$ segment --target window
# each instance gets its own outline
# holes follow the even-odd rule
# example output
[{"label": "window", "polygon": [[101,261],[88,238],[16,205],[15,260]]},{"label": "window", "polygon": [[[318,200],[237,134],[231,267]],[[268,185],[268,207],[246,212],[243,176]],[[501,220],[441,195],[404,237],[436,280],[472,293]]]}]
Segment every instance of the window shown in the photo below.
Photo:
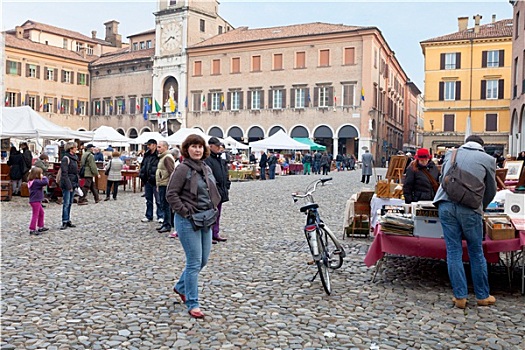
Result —
[{"label": "window", "polygon": [[84,101],[78,101],[77,104],[76,113],[79,115],[86,115],[86,102]]},{"label": "window", "polygon": [[18,106],[18,105],[17,93],[13,92],[6,92],[6,96],[5,105],[7,107],[13,107]]},{"label": "window", "polygon": [[461,82],[459,81],[448,81],[444,82],[439,82],[439,100],[441,101],[446,100],[444,101],[457,100],[461,100]]},{"label": "window", "polygon": [[520,13],[521,12],[517,11],[514,23],[515,36],[516,40],[519,36],[519,29],[520,17]]},{"label": "window", "polygon": [[309,96],[307,93],[308,88],[304,88],[302,87],[300,88],[296,88],[291,90],[292,97],[291,98],[291,107],[294,108],[303,108],[307,107],[308,99],[309,101]]},{"label": "window", "polygon": [[343,106],[356,106],[355,97],[356,84],[352,83],[353,84],[343,84],[343,100],[342,102]]},{"label": "window", "polygon": [[21,64],[20,62],[10,61],[8,60],[6,63],[6,74],[18,75],[21,76]]},{"label": "window", "polygon": [[36,111],[39,110],[39,103],[36,96],[28,95],[26,99],[26,105],[27,105],[32,108],[32,109]]},{"label": "window", "polygon": [[344,65],[354,65],[355,63],[355,48],[351,47],[352,48],[345,48],[344,51]]},{"label": "window", "polygon": [[492,50],[490,51],[483,51],[482,54],[482,66],[483,68],[488,67],[503,67],[504,65],[504,50]]},{"label": "window", "polygon": [[116,114],[118,115],[125,114],[125,100],[123,99],[117,99],[116,108]]},{"label": "window", "polygon": [[68,99],[62,99],[60,103],[60,113],[70,113],[70,110],[72,106],[70,100]]},{"label": "window", "polygon": [[261,101],[263,97],[262,91],[260,90],[254,90],[250,91],[250,109],[253,110],[260,110],[262,107]]},{"label": "window", "polygon": [[146,48],[148,48],[148,49],[152,47],[152,42],[151,40],[147,40],[146,43]]},{"label": "window", "polygon": [[176,0],[169,0],[169,6],[175,6],[176,4]]},{"label": "window", "polygon": [[47,67],[46,70],[46,78],[44,79],[51,81],[55,80],[55,69]]},{"label": "window", "polygon": [[26,76],[29,77],[35,78],[39,78],[38,74],[37,76],[37,70],[39,70],[37,66],[33,64],[27,64],[26,67]]},{"label": "window", "polygon": [[202,108],[201,107],[206,103],[204,102],[202,93],[193,93],[192,96],[192,111],[193,111],[197,112],[202,110]]},{"label": "window", "polygon": [[232,73],[240,73],[240,58],[238,57],[234,57],[236,58],[232,58],[231,74]]},{"label": "window", "polygon": [[282,54],[274,54],[273,57],[273,70],[282,70],[283,68],[283,58]]},{"label": "window", "polygon": [[101,115],[101,102],[97,100],[94,100],[93,103],[93,114],[96,115]]},{"label": "window", "polygon": [[442,53],[440,56],[440,68],[441,70],[445,70],[460,69],[461,67],[461,53]]},{"label": "window", "polygon": [[212,70],[211,74],[214,75],[219,75],[221,73],[220,66],[220,59],[214,59],[212,62]]},{"label": "window", "polygon": [[304,52],[296,52],[295,56],[295,68],[298,69],[302,69],[306,68],[305,55],[307,54]]},{"label": "window", "polygon": [[485,130],[488,132],[495,132],[499,131],[497,129],[498,115],[496,114],[495,114],[490,113],[486,114],[485,126]]},{"label": "window", "polygon": [[194,64],[194,76],[202,76],[202,62],[200,61],[195,61]]},{"label": "window", "polygon": [[252,56],[252,72],[260,72],[261,70],[261,56]]},{"label": "window", "polygon": [[63,47],[64,49],[68,49],[68,39],[64,38],[63,41]]},{"label": "window", "polygon": [[211,111],[220,111],[221,109],[222,103],[223,105],[224,100],[222,92],[214,92],[210,94],[211,100]]},{"label": "window", "polygon": [[445,114],[444,117],[444,127],[443,131],[447,132],[451,132],[455,131],[455,126],[454,128],[455,120],[455,115],[453,114]]},{"label": "window", "polygon": [[49,97],[45,96],[43,100],[43,111],[51,113],[53,110],[53,100],[55,100],[51,97]]},{"label": "window", "polygon": [[138,49],[138,43],[134,42],[136,43],[133,43],[133,51],[137,51]]},{"label": "window", "polygon": [[205,32],[205,21],[204,19],[200,19],[200,32]]},{"label": "window", "polygon": [[232,91],[230,94],[230,109],[233,111],[239,111],[242,107],[242,92],[240,91]]},{"label": "window", "polygon": [[327,49],[323,50],[320,50],[319,55],[319,66],[321,67],[325,67],[329,66],[330,56],[330,51]]},{"label": "window", "polygon": [[222,34],[223,32],[223,26],[218,26],[218,34]]},{"label": "window", "polygon": [[108,116],[112,114],[113,114],[113,104],[111,100],[104,100],[103,103],[103,115]]},{"label": "window", "polygon": [[278,109],[282,109],[285,108],[285,103],[284,101],[286,100],[285,95],[285,90],[283,89],[273,89],[275,90],[271,90],[272,94],[270,102],[270,108],[274,109],[274,110]]},{"label": "window", "polygon": [[317,107],[322,108],[326,108],[330,106],[332,106],[333,92],[333,87],[329,86],[323,86],[319,87],[314,88],[314,106]]},{"label": "window", "polygon": [[141,41],[140,44],[140,49],[142,50],[146,48],[145,42],[143,41]]},{"label": "window", "polygon": [[499,80],[481,80],[481,100],[490,99],[504,99],[504,78]]},{"label": "window", "polygon": [[67,83],[73,84],[73,76],[71,71],[62,70],[62,82]]},{"label": "window", "polygon": [[87,55],[93,55],[93,51],[94,47],[91,45],[87,45]]},{"label": "window", "polygon": [[84,47],[83,43],[81,43],[77,41],[76,44],[76,52],[80,52],[83,48]]},{"label": "window", "polygon": [[77,83],[78,85],[82,85],[86,86],[89,85],[88,79],[89,75],[84,73],[77,73]]}]

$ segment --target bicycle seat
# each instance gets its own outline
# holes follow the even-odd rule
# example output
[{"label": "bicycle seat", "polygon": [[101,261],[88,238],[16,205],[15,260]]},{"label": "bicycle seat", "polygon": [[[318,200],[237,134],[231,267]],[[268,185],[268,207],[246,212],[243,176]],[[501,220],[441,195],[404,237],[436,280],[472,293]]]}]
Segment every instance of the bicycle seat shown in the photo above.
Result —
[{"label": "bicycle seat", "polygon": [[300,212],[305,212],[311,209],[316,209],[320,206],[316,203],[310,203],[306,205],[305,205],[300,208]]}]

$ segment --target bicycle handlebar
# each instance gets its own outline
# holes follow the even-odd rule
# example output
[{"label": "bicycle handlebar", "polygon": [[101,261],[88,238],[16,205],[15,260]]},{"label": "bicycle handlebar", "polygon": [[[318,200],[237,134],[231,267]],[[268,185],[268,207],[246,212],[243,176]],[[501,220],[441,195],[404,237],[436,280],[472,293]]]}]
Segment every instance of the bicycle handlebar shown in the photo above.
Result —
[{"label": "bicycle handlebar", "polygon": [[316,180],[308,185],[307,188],[307,189],[313,184],[314,184],[312,189],[304,194],[294,193],[292,193],[292,197],[295,199],[296,198],[306,198],[312,195],[316,190],[318,184],[320,183],[323,185],[327,182],[332,180],[332,177],[326,177],[328,178],[323,178]]}]

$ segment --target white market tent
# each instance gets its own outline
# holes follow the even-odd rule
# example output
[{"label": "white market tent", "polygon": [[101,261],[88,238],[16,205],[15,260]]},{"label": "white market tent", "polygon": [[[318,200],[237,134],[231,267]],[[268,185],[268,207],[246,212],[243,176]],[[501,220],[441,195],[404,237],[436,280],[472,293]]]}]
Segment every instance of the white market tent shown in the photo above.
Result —
[{"label": "white market tent", "polygon": [[182,128],[177,131],[171,135],[166,138],[166,142],[167,140],[170,145],[181,145],[188,136],[192,134],[196,134],[203,137],[207,142],[211,137],[203,132],[203,131],[197,128]]},{"label": "white market tent", "polygon": [[109,143],[107,144],[116,143],[124,143],[129,144],[130,140],[129,138],[121,134],[113,128],[108,126],[102,125],[95,130],[93,140],[92,138],[93,143]]},{"label": "white market tent", "polygon": [[22,106],[20,107],[2,107],[1,121],[0,138],[9,138],[14,137],[22,139],[28,139],[32,138],[37,139],[78,139],[84,141],[90,141],[95,133],[87,131],[74,131],[56,124],[48,120],[32,109],[28,106]]},{"label": "white market tent", "polygon": [[288,136],[283,130],[280,130],[273,135],[267,138],[262,140],[248,143],[250,147],[254,150],[265,150],[269,149],[278,150],[309,150],[310,146],[303,143],[297,141]]},{"label": "white market tent", "polygon": [[249,146],[243,143],[239,142],[232,137],[230,136],[229,136],[224,139],[224,144],[226,149],[247,149],[250,147]]},{"label": "white market tent", "polygon": [[144,144],[150,139],[154,139],[158,142],[162,140],[166,140],[166,138],[159,133],[157,132],[144,132],[136,138],[134,139],[130,139],[129,143],[134,144]]}]

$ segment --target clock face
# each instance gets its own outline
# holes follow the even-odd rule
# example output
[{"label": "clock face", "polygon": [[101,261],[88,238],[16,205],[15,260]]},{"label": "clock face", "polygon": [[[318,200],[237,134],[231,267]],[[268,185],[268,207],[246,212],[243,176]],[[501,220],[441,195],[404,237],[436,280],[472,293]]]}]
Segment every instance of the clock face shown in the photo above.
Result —
[{"label": "clock face", "polygon": [[181,36],[181,31],[179,25],[176,23],[168,23],[170,24],[165,24],[161,34],[161,46],[164,53],[172,53],[180,48]]}]

